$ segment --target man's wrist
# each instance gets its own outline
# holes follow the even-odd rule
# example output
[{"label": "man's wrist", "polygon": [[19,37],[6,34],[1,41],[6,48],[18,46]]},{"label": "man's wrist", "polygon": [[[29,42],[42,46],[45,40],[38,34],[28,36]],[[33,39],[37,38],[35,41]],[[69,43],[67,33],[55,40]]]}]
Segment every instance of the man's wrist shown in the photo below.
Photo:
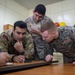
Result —
[{"label": "man's wrist", "polygon": [[26,52],[24,50],[23,52],[19,52],[20,55],[22,55]]}]

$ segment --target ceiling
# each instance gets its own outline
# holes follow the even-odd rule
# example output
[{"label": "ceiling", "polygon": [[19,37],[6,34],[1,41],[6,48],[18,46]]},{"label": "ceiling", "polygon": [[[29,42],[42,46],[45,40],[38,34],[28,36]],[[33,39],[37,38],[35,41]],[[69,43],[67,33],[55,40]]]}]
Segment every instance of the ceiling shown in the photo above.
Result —
[{"label": "ceiling", "polygon": [[31,9],[36,8],[34,7],[38,4],[42,4],[46,5],[51,4],[62,1],[65,1],[63,0],[14,0],[17,2],[21,5],[25,7],[30,10]]}]

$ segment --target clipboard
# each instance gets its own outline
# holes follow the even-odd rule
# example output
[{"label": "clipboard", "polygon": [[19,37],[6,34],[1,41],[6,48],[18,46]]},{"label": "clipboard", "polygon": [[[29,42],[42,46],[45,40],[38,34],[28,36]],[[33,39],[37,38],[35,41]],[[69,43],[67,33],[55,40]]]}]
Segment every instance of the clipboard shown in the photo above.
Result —
[{"label": "clipboard", "polygon": [[36,25],[32,25],[31,28],[32,29],[36,30],[40,29],[40,24]]}]

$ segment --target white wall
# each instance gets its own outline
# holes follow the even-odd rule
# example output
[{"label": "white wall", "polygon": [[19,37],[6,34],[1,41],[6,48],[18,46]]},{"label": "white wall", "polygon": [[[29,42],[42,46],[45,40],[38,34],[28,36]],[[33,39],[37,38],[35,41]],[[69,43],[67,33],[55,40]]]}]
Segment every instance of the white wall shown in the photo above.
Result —
[{"label": "white wall", "polygon": [[[75,23],[75,0],[67,0],[60,2],[49,5],[46,6],[47,11],[46,14],[48,16],[55,22],[59,22],[59,24],[62,20],[63,21],[68,25],[73,26]],[[34,10],[33,9],[29,11],[29,16],[32,15],[32,12],[30,12]]]},{"label": "white wall", "polygon": [[6,24],[12,24],[12,26],[14,22],[18,20],[25,20],[28,16],[29,14],[28,9],[27,9],[19,4],[13,0],[0,0],[0,34],[3,30],[3,25]]},{"label": "white wall", "polygon": [[[13,0],[0,0],[0,34],[3,30],[3,25],[6,24],[12,24],[12,26],[14,22],[18,20],[25,20],[27,17],[32,15],[33,13],[33,9],[29,10],[19,4]],[[46,6],[47,10],[46,15],[50,17],[50,19],[51,17],[54,22],[59,22],[59,24],[62,20],[63,21],[68,25],[69,25],[73,26],[75,23],[75,0],[67,0],[60,2],[49,5]]]}]

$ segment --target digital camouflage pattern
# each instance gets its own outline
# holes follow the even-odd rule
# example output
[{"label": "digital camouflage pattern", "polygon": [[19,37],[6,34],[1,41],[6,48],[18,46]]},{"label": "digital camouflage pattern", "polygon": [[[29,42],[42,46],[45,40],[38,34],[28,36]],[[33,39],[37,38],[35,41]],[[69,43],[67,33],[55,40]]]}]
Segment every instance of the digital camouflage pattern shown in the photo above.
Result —
[{"label": "digital camouflage pattern", "polygon": [[[14,45],[16,43],[15,39],[14,41],[12,34],[13,36],[12,31],[10,34],[10,31],[5,32],[1,33],[0,38],[0,49],[5,52],[8,52],[9,53],[11,57],[15,55],[15,56],[20,54],[19,53],[19,52],[15,50]],[[26,56],[24,57],[29,59],[32,58],[32,57],[34,53],[34,47],[32,38],[30,34],[28,33],[26,33],[25,37],[24,37],[22,42],[23,44],[23,46],[25,51],[23,55]]]},{"label": "digital camouflage pattern", "polygon": [[[45,42],[43,41],[42,37],[38,35],[32,34],[35,46],[35,50],[37,51],[35,51],[38,58],[40,59],[44,59],[47,54],[51,54],[49,49],[49,45]],[[27,24],[29,30],[31,26],[34,25],[40,25],[40,28],[46,21],[51,20],[49,17],[45,16],[44,17],[42,20],[41,22],[40,20],[40,22],[36,24],[33,18],[33,16],[29,17],[29,18],[25,20],[26,25]]]},{"label": "digital camouflage pattern", "polygon": [[50,43],[48,44],[52,45],[49,47],[55,48],[57,52],[59,52],[63,53],[63,54],[66,59],[65,58],[64,62],[70,62],[75,61],[75,27],[67,26],[63,27],[60,27],[58,28],[59,36],[56,40],[54,40]]}]

